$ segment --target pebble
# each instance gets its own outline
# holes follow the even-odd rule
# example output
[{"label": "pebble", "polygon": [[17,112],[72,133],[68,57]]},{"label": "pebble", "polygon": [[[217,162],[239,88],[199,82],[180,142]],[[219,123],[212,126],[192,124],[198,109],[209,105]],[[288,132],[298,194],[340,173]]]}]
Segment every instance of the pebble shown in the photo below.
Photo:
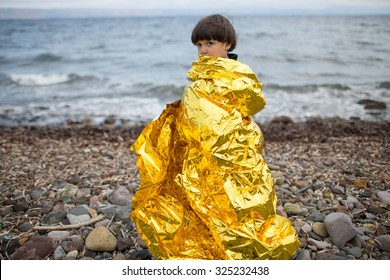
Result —
[{"label": "pebble", "polygon": [[310,251],[308,250],[302,250],[300,253],[299,251],[296,257],[296,260],[311,260],[310,253]]},{"label": "pebble", "polygon": [[120,251],[125,251],[130,249],[134,247],[135,245],[134,240],[133,242],[132,238],[128,238],[118,237],[118,242],[117,249]]},{"label": "pebble", "polygon": [[116,256],[112,259],[117,260],[125,260],[126,259],[125,255],[120,253],[121,254],[114,255]]},{"label": "pebble", "polygon": [[327,231],[333,243],[334,244],[339,247],[342,247],[357,234],[353,226],[351,219],[346,214],[339,212],[335,213],[332,213],[326,216],[324,222]]},{"label": "pebble", "polygon": [[313,213],[306,217],[306,220],[316,222],[323,222],[325,218],[325,217],[322,213],[316,212],[314,213]]},{"label": "pebble", "polygon": [[152,257],[149,251],[150,250],[145,249],[141,249],[141,250],[132,251],[128,253],[125,256],[127,261],[128,260],[148,260],[152,259]]},{"label": "pebble", "polygon": [[362,256],[362,252],[361,248],[357,247],[354,247],[350,248],[345,248],[344,251],[347,255],[351,255],[355,257],[356,258],[360,258]]},{"label": "pebble", "polygon": [[102,208],[102,203],[100,201],[100,197],[96,195],[95,195],[91,197],[89,203],[89,207],[96,210],[100,208],[101,206]]},{"label": "pebble", "polygon": [[20,246],[18,238],[14,238],[13,236],[4,234],[5,235],[2,235],[0,239],[1,243],[1,252],[5,259],[10,259],[8,258],[12,259],[12,255],[19,246]]},{"label": "pebble", "polygon": [[303,230],[307,233],[312,231],[312,226],[311,228],[310,224],[306,223],[300,228]]},{"label": "pebble", "polygon": [[107,227],[110,223],[110,220],[109,219],[105,219],[96,223],[95,224],[94,226],[95,228],[101,226]]},{"label": "pebble", "polygon": [[390,252],[390,235],[381,235],[377,237],[376,238],[377,243],[378,241],[378,246],[380,249],[385,251]]},{"label": "pebble", "polygon": [[45,215],[42,220],[43,224],[50,225],[52,225],[62,223],[62,222],[66,216],[66,211],[64,210],[61,210],[57,211],[53,211]]},{"label": "pebble", "polygon": [[381,191],[377,193],[377,196],[379,200],[383,203],[388,204],[386,205],[390,205],[390,192],[385,191]]},{"label": "pebble", "polygon": [[89,188],[81,188],[83,189],[79,189],[76,194],[76,198],[80,199],[83,198],[84,198],[90,195],[91,191]]},{"label": "pebble", "polygon": [[[128,180],[128,170],[124,161],[117,165],[118,170],[78,170],[65,181],[57,180],[21,191],[5,191],[1,193],[4,203],[0,213],[8,225],[8,217],[16,216],[21,218],[12,228],[16,233],[12,236],[1,236],[2,254],[4,258],[27,259],[82,259],[101,260],[105,259],[132,260],[153,259],[145,243],[136,231],[129,218],[132,204],[132,198],[140,183],[136,180]],[[269,163],[275,182],[278,201],[277,213],[291,220],[301,241],[301,247],[293,258],[298,260],[325,259],[390,259],[390,232],[387,222],[390,217],[389,204],[390,184],[390,174],[386,168],[377,176],[378,168],[374,166],[362,169],[356,162],[345,162],[327,152],[327,145],[334,140],[325,137],[324,146],[317,151],[318,163],[312,160],[294,161],[275,158]],[[118,150],[114,146],[95,147],[89,144],[84,146],[80,155],[111,164],[118,156]],[[105,219],[93,224],[70,230],[44,231],[33,231],[32,226],[40,225],[77,224],[91,219],[102,213]],[[46,236],[49,240],[45,244],[33,245],[34,236]],[[65,157],[58,162],[64,166],[69,164]],[[106,140],[111,142],[110,132],[104,132],[107,136]]]},{"label": "pebble", "polygon": [[77,224],[85,222],[90,220],[91,218],[90,214],[89,216],[88,206],[84,205],[80,205],[73,208],[68,212],[67,217],[71,225],[72,224]]},{"label": "pebble", "polygon": [[325,241],[319,241],[312,238],[308,238],[308,241],[307,239],[308,244],[313,245],[317,248],[317,249],[322,250],[329,248],[333,247],[332,246],[331,244]]},{"label": "pebble", "polygon": [[44,192],[44,190],[40,188],[36,188],[32,189],[29,193],[29,195],[32,200],[37,200],[43,196]]},{"label": "pebble", "polygon": [[116,188],[113,192],[108,195],[107,200],[116,205],[124,206],[129,205],[131,205],[133,196],[127,188],[123,186],[119,186],[121,187]]},{"label": "pebble", "polygon": [[374,224],[370,223],[367,223],[363,224],[363,226],[364,230],[365,228],[365,232],[367,232],[373,234],[376,232],[377,228],[378,227]]},{"label": "pebble", "polygon": [[345,260],[346,258],[342,256],[332,254],[328,253],[324,252],[326,253],[319,253],[315,256],[315,260]]},{"label": "pebble", "polygon": [[51,238],[47,236],[40,235],[36,235],[31,237],[31,239],[22,246],[20,247],[13,253],[12,258],[14,260],[42,260],[53,253],[56,247],[55,245],[55,241]]},{"label": "pebble", "polygon": [[78,255],[78,251],[77,250],[73,250],[66,254],[66,259],[76,259]]},{"label": "pebble", "polygon": [[62,247],[61,246],[57,246],[57,247],[54,252],[54,256],[53,254],[55,260],[61,260],[65,258],[66,257],[66,253]]},{"label": "pebble", "polygon": [[63,248],[66,253],[68,253],[75,250],[81,249],[83,249],[79,247],[78,244],[77,244],[70,240],[63,240],[60,244],[62,248]]},{"label": "pebble", "polygon": [[87,249],[93,251],[98,251],[109,252],[115,250],[117,246],[117,241],[116,237],[105,227],[101,226],[92,230],[92,232],[87,236],[85,244]]},{"label": "pebble", "polygon": [[78,187],[76,185],[70,184],[68,184],[58,191],[59,198],[63,203],[67,203],[72,201],[75,197],[78,191]]},{"label": "pebble", "polygon": [[66,180],[69,184],[77,185],[81,183],[82,183],[83,179],[78,176],[74,176]]},{"label": "pebble", "polygon": [[276,208],[276,213],[281,216],[286,218],[288,217],[286,212],[284,212],[283,207],[282,205],[278,205]]},{"label": "pebble", "polygon": [[328,236],[328,232],[327,232],[325,224],[321,222],[315,222],[314,224],[313,222],[312,228],[313,232],[320,236],[324,238]]},{"label": "pebble", "polygon": [[123,206],[118,206],[116,209],[115,213],[116,213],[115,217],[115,221],[124,221],[128,220],[129,221],[130,214],[132,209],[132,206],[130,205],[127,205]]},{"label": "pebble", "polygon": [[60,241],[68,239],[70,235],[69,231],[66,231],[56,230],[54,231],[50,231],[48,234],[48,236],[52,238],[55,241]]},{"label": "pebble", "polygon": [[98,212],[102,214],[109,219],[111,219],[116,213],[116,207],[113,205],[107,205],[109,206],[105,206],[98,209]]},{"label": "pebble", "polygon": [[296,215],[300,213],[301,211],[301,207],[297,204],[289,203],[285,203],[284,206],[284,211],[289,215]]},{"label": "pebble", "polygon": [[277,171],[272,171],[272,174],[274,178],[274,183],[279,186],[281,186],[284,182],[284,176],[283,172]]},{"label": "pebble", "polygon": [[77,235],[73,235],[69,237],[69,238],[74,245],[77,250],[81,251],[83,249],[85,242],[83,238],[81,236]]},{"label": "pebble", "polygon": [[13,205],[13,210],[16,212],[24,212],[28,210],[29,208],[29,202],[25,201],[21,201],[23,202],[17,202],[17,203]]},{"label": "pebble", "polygon": [[367,180],[365,179],[356,179],[354,182],[354,187],[358,189],[363,189],[367,187]]},{"label": "pebble", "polygon": [[32,229],[33,225],[30,223],[24,223],[18,226],[18,230],[21,232],[27,232]]}]

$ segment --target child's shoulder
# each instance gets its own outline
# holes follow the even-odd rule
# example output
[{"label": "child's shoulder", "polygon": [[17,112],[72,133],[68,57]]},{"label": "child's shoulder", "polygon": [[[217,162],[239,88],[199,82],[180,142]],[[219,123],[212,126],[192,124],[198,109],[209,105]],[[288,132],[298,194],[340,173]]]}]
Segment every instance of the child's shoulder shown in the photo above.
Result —
[{"label": "child's shoulder", "polygon": [[253,72],[251,68],[246,64],[237,60],[229,58],[224,58],[208,56],[201,56],[200,54],[198,61],[194,62],[192,66],[204,68],[205,67],[210,67],[214,68],[215,67],[222,68],[229,71],[245,73],[249,74],[253,74]]},{"label": "child's shoulder", "polygon": [[256,75],[248,65],[239,61],[227,58],[214,57],[210,56],[205,56],[199,55],[199,59],[193,63],[191,68],[187,74],[189,81],[195,81],[201,79],[214,79],[220,77],[229,77],[233,79],[236,79],[240,77],[245,77],[249,78],[255,82],[257,82],[257,78]]}]

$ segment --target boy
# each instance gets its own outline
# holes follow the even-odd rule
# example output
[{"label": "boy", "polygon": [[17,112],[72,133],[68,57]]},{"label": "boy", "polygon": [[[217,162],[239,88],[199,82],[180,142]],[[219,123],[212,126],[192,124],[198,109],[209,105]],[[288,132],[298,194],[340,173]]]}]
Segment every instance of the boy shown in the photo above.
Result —
[{"label": "boy", "polygon": [[211,15],[199,21],[192,33],[192,41],[198,48],[199,60],[193,63],[188,75],[191,82],[185,89],[181,100],[168,105],[158,119],[151,122],[144,130],[131,148],[136,151],[141,179],[141,184],[134,197],[131,217],[145,242],[156,259],[289,259],[299,247],[299,239],[289,220],[276,214],[276,197],[271,173],[262,157],[263,137],[261,131],[251,117],[265,106],[265,100],[261,90],[262,86],[250,68],[244,64],[228,57],[235,57],[228,53],[236,47],[236,32],[228,20],[220,15]]}]

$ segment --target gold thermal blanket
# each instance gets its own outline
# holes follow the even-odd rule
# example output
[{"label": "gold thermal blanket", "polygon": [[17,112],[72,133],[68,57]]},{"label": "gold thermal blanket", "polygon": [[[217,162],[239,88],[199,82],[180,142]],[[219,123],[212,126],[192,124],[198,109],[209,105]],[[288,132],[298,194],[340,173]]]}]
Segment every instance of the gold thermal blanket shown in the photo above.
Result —
[{"label": "gold thermal blanket", "polygon": [[140,173],[141,183],[133,199],[133,207],[131,217],[146,244],[156,259],[289,259],[299,247],[299,240],[289,220],[276,214],[276,199],[273,177],[262,156],[263,137],[260,129],[253,120],[251,116],[266,106],[261,84],[249,67],[235,60],[204,56],[199,56],[199,60],[194,63],[188,73],[190,83],[185,89],[181,100],[168,105],[157,119],[148,124],[131,148],[136,151],[138,168]]}]

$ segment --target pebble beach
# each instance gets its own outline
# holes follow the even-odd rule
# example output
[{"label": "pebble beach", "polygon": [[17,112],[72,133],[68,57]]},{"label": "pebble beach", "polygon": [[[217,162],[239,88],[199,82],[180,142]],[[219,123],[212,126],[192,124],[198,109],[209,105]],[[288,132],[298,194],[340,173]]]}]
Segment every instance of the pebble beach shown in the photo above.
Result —
[{"label": "pebble beach", "polygon": [[[130,218],[132,198],[139,185],[139,176],[136,166],[135,154],[128,149],[142,130],[145,124],[134,125],[117,125],[111,119],[98,126],[71,122],[63,126],[0,127],[0,204],[1,260],[65,260],[69,259],[110,260],[148,260],[153,258],[138,234]],[[260,125],[265,137],[264,157],[274,176],[278,201],[277,212],[290,219],[301,240],[301,246],[292,260],[343,260],[358,259],[390,260],[390,122],[369,123],[356,119],[350,120],[313,118],[303,122],[294,122],[286,117],[281,117]]]}]

